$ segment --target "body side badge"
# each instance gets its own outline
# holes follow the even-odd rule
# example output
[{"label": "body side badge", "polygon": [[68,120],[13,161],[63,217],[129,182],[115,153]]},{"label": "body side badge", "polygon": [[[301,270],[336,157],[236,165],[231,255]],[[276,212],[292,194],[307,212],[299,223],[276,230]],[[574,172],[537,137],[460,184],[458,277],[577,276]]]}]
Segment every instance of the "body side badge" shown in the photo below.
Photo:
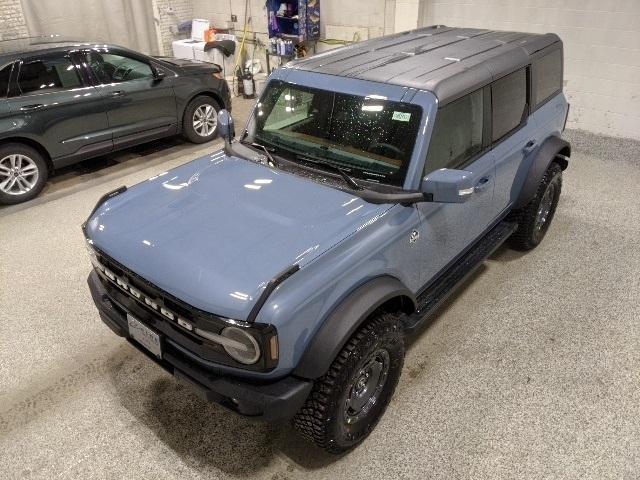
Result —
[{"label": "body side badge", "polygon": [[417,230],[413,230],[411,233],[409,240],[409,243],[413,244],[414,243],[417,241],[420,235],[418,231]]}]

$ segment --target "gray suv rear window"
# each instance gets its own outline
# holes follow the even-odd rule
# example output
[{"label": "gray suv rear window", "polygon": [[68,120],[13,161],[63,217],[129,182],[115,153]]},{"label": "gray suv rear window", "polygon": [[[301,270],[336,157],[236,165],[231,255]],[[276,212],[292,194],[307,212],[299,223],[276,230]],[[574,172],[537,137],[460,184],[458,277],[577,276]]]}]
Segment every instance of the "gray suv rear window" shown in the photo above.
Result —
[{"label": "gray suv rear window", "polygon": [[9,82],[13,64],[9,64],[0,70],[0,97],[6,97],[8,90]]},{"label": "gray suv rear window", "polygon": [[61,56],[50,57],[25,61],[21,66],[18,80],[18,84],[22,94],[37,92],[45,92],[62,90],[80,87],[82,83],[75,66],[68,57]]}]

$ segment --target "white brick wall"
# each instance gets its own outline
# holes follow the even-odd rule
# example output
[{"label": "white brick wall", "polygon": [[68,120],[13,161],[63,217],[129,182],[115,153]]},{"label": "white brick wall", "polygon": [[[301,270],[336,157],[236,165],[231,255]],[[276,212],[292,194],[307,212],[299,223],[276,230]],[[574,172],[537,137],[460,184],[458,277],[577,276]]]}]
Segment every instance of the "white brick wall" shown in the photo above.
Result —
[{"label": "white brick wall", "polygon": [[[335,25],[349,28],[358,27],[364,28],[368,30],[368,37],[372,38],[392,33],[394,29],[394,15],[395,1],[391,0],[358,0],[350,1],[324,0],[321,4],[321,30],[323,38],[325,25]],[[409,0],[417,2],[419,0]]]},{"label": "white brick wall", "polygon": [[28,32],[23,14],[20,0],[0,0],[0,40],[4,40],[16,38],[20,38],[28,36]]},{"label": "white brick wall", "polygon": [[[233,0],[230,2],[227,0],[193,0],[195,18],[208,19],[211,23],[212,27],[227,28],[230,22],[232,14],[237,16],[237,22],[233,25],[234,29],[231,33],[237,35],[239,40],[241,39],[244,27],[245,7],[245,0]],[[266,68],[263,52],[268,40],[267,27],[267,14],[264,0],[249,0],[248,17],[251,17],[251,21],[248,27],[248,35],[247,39],[252,41],[246,43],[247,58],[253,57],[259,59],[263,62],[263,68]],[[257,47],[254,54],[255,45],[254,41],[254,32],[256,41],[260,42],[263,45]]]},{"label": "white brick wall", "polygon": [[420,0],[397,0],[395,3],[395,16],[394,31],[399,32],[414,29],[417,27],[418,21],[418,17],[420,6]]},{"label": "white brick wall", "polygon": [[191,21],[194,17],[194,4],[193,0],[152,0],[155,4],[159,18],[159,23],[155,23],[159,31],[160,37],[165,55],[172,55],[172,42],[177,39],[186,37],[185,35],[177,33],[177,25],[185,21]]},{"label": "white brick wall", "polygon": [[562,38],[565,48],[565,92],[571,104],[568,126],[608,135],[640,139],[640,0],[422,0],[424,4],[421,25],[440,24],[456,26],[537,32],[555,32]]}]

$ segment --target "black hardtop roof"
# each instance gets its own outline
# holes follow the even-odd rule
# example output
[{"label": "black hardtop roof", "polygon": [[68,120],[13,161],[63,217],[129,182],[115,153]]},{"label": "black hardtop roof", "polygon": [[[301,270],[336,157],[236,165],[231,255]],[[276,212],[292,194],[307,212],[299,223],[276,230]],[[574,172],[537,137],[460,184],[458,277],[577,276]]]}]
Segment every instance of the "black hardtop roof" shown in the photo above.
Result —
[{"label": "black hardtop roof", "polygon": [[437,25],[369,40],[315,55],[307,59],[296,60],[287,64],[287,68],[302,70],[391,84],[434,92],[441,104],[445,104],[471,91],[529,63],[532,55],[548,47],[561,48],[561,39],[555,34],[538,34],[449,27]]}]

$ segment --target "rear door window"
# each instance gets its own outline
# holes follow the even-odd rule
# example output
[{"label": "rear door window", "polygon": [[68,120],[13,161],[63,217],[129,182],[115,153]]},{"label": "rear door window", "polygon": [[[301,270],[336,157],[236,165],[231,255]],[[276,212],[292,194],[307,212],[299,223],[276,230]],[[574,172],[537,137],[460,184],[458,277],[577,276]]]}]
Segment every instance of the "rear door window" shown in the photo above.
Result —
[{"label": "rear door window", "polygon": [[429,146],[424,172],[425,175],[438,169],[445,168],[458,168],[464,165],[483,149],[483,120],[484,116],[483,91],[478,90],[441,108],[436,115],[435,123]]},{"label": "rear door window", "polygon": [[534,101],[536,106],[540,105],[562,90],[562,75],[563,71],[562,64],[562,51],[558,49],[534,61],[532,65],[532,92]]},{"label": "rear door window", "polygon": [[61,54],[59,55],[53,55],[42,58],[37,58],[26,60],[21,64],[18,80],[18,85],[23,95],[33,93],[47,92],[65,90],[81,87],[82,83],[81,79],[75,65],[67,55]]},{"label": "rear door window", "polygon": [[13,64],[9,64],[0,70],[0,98],[3,98],[7,96],[10,78],[13,66]]},{"label": "rear door window", "polygon": [[524,68],[505,76],[501,78],[493,83],[491,87],[492,97],[492,141],[497,141],[521,125],[526,119],[525,115],[528,110],[527,105],[527,82],[526,69]]}]

